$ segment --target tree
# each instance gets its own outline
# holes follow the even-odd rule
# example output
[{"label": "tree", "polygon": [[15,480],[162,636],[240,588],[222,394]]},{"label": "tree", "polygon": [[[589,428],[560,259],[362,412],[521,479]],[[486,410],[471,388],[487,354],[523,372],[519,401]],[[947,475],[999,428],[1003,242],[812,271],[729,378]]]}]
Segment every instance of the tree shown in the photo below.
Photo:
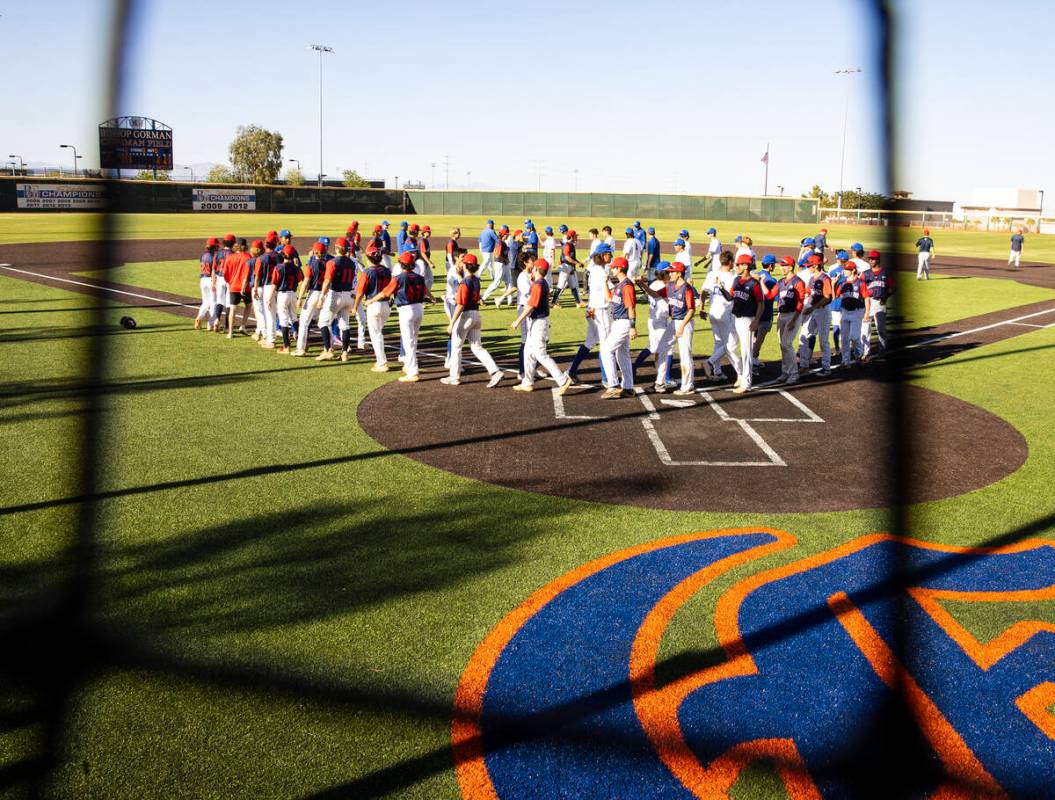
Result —
[{"label": "tree", "polygon": [[343,179],[343,186],[351,188],[369,188],[370,184],[368,180],[361,176],[354,170],[347,169],[342,171]]},{"label": "tree", "polygon": [[283,137],[280,133],[268,131],[256,125],[238,126],[234,140],[229,147],[230,158],[236,180],[240,182],[263,184],[273,183],[277,177],[282,166]]},{"label": "tree", "polygon": [[168,172],[158,171],[156,179],[152,170],[140,170],[133,178],[133,180],[144,181],[151,181],[155,180],[160,181],[167,181],[171,179],[171,174]]},{"label": "tree", "polygon": [[808,194],[803,194],[801,197],[817,199],[819,202],[819,206],[823,208],[827,207],[831,207],[835,205],[835,201],[833,197],[824,192],[820,185],[815,184]]},{"label": "tree", "polygon": [[305,182],[304,176],[300,170],[296,168],[291,168],[285,172],[285,182],[290,185],[297,186],[303,185]]},{"label": "tree", "polygon": [[232,183],[236,182],[235,177],[230,168],[225,165],[215,165],[209,171],[206,179],[208,182],[221,183]]}]

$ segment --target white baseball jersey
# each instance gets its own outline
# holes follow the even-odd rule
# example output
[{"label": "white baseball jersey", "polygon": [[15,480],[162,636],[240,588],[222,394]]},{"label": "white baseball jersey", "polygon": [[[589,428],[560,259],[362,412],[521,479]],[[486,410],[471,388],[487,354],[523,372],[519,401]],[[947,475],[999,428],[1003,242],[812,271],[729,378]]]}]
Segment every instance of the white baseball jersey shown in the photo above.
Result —
[{"label": "white baseball jersey", "polygon": [[690,255],[687,250],[683,250],[682,252],[675,255],[674,262],[683,264],[685,268],[684,273],[685,280],[690,283],[692,275],[692,260]]},{"label": "white baseball jersey", "polygon": [[587,276],[589,296],[588,301],[588,307],[596,310],[608,308],[610,300],[610,288],[607,267],[602,266],[591,262],[587,268]]},{"label": "white baseball jersey", "polygon": [[691,261],[692,251],[692,243],[685,238],[685,247],[684,251],[688,256]]},{"label": "white baseball jersey", "polygon": [[755,251],[751,248],[745,245],[740,244],[737,248],[735,255],[736,258],[743,254],[746,254],[752,257],[752,259],[757,259]]},{"label": "white baseball jersey", "polygon": [[543,258],[552,265],[553,264],[557,248],[557,241],[552,235],[548,235],[543,243]]},{"label": "white baseball jersey", "polygon": [[445,285],[445,299],[455,304],[457,298],[458,288],[462,280],[462,276],[457,273],[455,269],[447,269]]},{"label": "white baseball jersey", "polygon": [[516,280],[516,285],[518,296],[518,307],[522,308],[527,305],[528,299],[531,291],[531,287],[533,280],[528,270],[522,270]]},{"label": "white baseball jersey", "polygon": [[[649,320],[659,325],[665,324],[669,318],[669,307],[665,298],[655,298],[649,295]],[[667,282],[660,279],[656,279],[648,287],[657,292],[667,286]]]},{"label": "white baseball jersey", "polygon": [[602,243],[599,239],[592,239],[590,242],[589,251],[589,255],[593,256]]},{"label": "white baseball jersey", "polygon": [[703,287],[710,296],[710,307],[709,312],[711,316],[722,318],[731,316],[732,310],[732,304],[717,287],[722,286],[730,293],[736,277],[732,271],[719,270],[708,274]]},{"label": "white baseball jersey", "polygon": [[615,249],[616,251],[615,239],[610,235],[603,240],[603,241],[611,247],[614,253]]},{"label": "white baseball jersey", "polygon": [[636,238],[630,237],[625,240],[623,248],[623,255],[626,259],[630,267],[640,266],[641,260],[641,244]]}]

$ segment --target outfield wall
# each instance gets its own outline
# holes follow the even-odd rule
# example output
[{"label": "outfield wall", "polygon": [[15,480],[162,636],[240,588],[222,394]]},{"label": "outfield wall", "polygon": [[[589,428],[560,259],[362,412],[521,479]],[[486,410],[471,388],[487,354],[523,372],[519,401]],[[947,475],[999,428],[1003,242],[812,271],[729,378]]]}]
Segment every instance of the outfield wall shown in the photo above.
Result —
[{"label": "outfield wall", "polygon": [[91,210],[103,207],[105,191],[115,192],[114,211],[145,213],[185,213],[195,211],[223,211],[304,214],[400,214],[567,217],[611,219],[681,219],[816,223],[820,213],[818,200],[793,198],[593,193],[437,191],[199,183],[168,181],[109,181],[70,178],[0,177],[0,211],[34,210],[39,211]]}]

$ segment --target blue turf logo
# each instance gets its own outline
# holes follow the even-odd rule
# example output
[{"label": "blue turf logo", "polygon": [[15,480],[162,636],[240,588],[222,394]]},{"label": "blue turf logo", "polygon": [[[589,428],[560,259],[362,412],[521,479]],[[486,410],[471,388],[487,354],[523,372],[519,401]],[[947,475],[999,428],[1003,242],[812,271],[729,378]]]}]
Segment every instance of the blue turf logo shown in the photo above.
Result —
[{"label": "blue turf logo", "polygon": [[[708,628],[717,633],[720,657],[689,668],[661,670],[660,645],[671,618],[701,589],[734,568],[797,544],[789,534],[769,529],[741,529],[677,537],[616,553],[578,568],[540,589],[496,626],[474,654],[459,684],[452,735],[459,782],[465,798],[600,797],[657,798],[725,797],[746,766],[763,759],[774,765],[792,798],[844,798],[858,795],[851,779],[836,769],[867,746],[860,734],[899,686],[934,765],[931,797],[1036,796],[1055,783],[1055,626],[1014,613],[1023,603],[1055,599],[1055,543],[1033,540],[998,549],[960,549],[877,534],[743,579],[722,594]],[[966,603],[999,603],[1013,621],[984,642],[959,622],[950,608]],[[883,581],[895,564],[911,577],[907,591],[896,591]],[[910,633],[900,659],[894,643],[905,629]]]}]

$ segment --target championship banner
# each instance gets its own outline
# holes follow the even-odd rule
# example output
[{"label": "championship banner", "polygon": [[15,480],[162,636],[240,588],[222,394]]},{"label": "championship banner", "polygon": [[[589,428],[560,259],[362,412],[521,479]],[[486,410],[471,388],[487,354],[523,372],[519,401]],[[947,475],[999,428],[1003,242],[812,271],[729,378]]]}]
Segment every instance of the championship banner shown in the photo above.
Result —
[{"label": "championship banner", "polygon": [[32,210],[97,210],[105,207],[105,188],[100,185],[21,184],[20,184],[16,184],[17,208]]},{"label": "championship banner", "polygon": [[256,211],[256,205],[255,190],[193,188],[192,193],[192,207],[194,211]]}]

